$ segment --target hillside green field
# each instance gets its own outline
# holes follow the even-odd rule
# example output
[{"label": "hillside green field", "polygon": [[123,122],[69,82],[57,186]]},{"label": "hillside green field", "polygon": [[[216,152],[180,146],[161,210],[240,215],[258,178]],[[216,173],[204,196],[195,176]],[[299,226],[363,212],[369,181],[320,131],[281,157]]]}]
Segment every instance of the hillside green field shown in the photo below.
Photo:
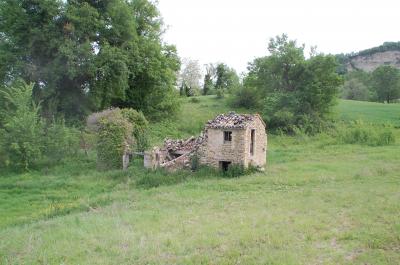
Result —
[{"label": "hillside green field", "polygon": [[[54,168],[21,174],[3,174],[0,179],[0,264],[400,264],[400,129],[395,129],[398,142],[394,145],[373,147],[365,145],[340,144],[323,135],[313,137],[269,135],[267,171],[229,179],[213,171],[183,172],[167,175],[161,172],[150,172],[143,169],[138,158],[128,171],[96,172],[93,157],[70,161]],[[177,118],[151,125],[151,142],[159,144],[166,137],[185,137],[198,134],[206,120],[213,118],[216,114],[230,110],[225,101],[210,97],[200,97],[198,103],[186,99]],[[340,101],[337,110],[338,117],[347,120],[361,119],[375,123],[399,121],[399,106],[360,102]]]},{"label": "hillside green field", "polygon": [[349,100],[340,100],[336,109],[337,112],[340,119],[347,120],[362,120],[371,122],[379,124],[386,123],[390,123],[396,126],[400,126],[400,104],[386,104],[370,102]]}]

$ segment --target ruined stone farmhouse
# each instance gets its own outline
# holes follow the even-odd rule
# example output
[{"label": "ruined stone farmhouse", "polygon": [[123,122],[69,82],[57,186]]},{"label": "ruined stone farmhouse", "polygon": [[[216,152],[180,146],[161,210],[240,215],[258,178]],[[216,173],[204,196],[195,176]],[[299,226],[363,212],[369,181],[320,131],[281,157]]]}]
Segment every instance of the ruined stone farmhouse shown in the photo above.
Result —
[{"label": "ruined stone farmhouse", "polygon": [[145,152],[144,162],[145,168],[164,168],[168,170],[174,170],[193,167],[193,161],[197,161],[198,165],[205,165],[224,170],[228,169],[230,165],[241,165],[245,167],[252,165],[264,171],[266,163],[267,137],[266,130],[266,125],[258,114],[238,114],[231,112],[227,114],[221,114],[206,123],[205,127],[200,136],[194,137],[184,140],[176,140],[166,139],[163,147],[154,147],[152,150]]}]

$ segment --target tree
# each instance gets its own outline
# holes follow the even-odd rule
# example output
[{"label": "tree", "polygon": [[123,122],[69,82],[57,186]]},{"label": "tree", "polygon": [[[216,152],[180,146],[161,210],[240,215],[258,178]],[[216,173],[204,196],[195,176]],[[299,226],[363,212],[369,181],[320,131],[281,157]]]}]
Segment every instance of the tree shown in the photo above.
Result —
[{"label": "tree", "polygon": [[204,78],[203,91],[203,95],[208,95],[210,92],[214,87],[214,81],[213,81],[216,74],[216,70],[213,64],[207,64],[209,65],[205,65],[206,71],[205,77]]},{"label": "tree", "polygon": [[215,88],[218,90],[232,90],[238,87],[240,83],[239,78],[235,70],[222,63],[219,63],[216,68],[216,77]]},{"label": "tree", "polygon": [[44,125],[39,115],[39,106],[32,101],[32,97],[33,85],[28,85],[23,82],[18,82],[13,86],[2,91],[1,95],[3,100],[8,102],[7,108],[3,109],[2,112],[4,119],[4,123],[1,129],[0,127],[1,140],[0,153],[3,153],[0,163],[6,166],[12,165],[11,166],[28,170],[34,162],[41,158],[42,142],[41,143]]},{"label": "tree", "polygon": [[397,68],[388,65],[384,65],[377,68],[372,72],[372,87],[376,92],[378,101],[385,102],[389,103],[394,100],[400,98],[400,72]]},{"label": "tree", "polygon": [[119,0],[100,1],[84,0],[53,0],[23,0],[19,1],[3,0],[0,4],[0,58],[2,62],[0,66],[0,82],[6,84],[20,77],[29,83],[35,83],[33,91],[36,102],[42,102],[42,112],[49,117],[59,114],[71,118],[78,118],[93,110],[103,109],[112,106],[132,107],[143,111],[151,117],[159,116],[176,111],[177,105],[175,94],[176,73],[179,69],[180,62],[174,46],[164,44],[161,38],[163,27],[160,15],[155,5],[147,0],[135,0],[131,1]]},{"label": "tree", "polygon": [[368,89],[362,82],[355,78],[348,80],[346,80],[342,88],[342,98],[347,99],[353,100],[368,101],[370,98],[370,93]]},{"label": "tree", "polygon": [[335,102],[335,98],[338,91],[338,87],[342,82],[341,78],[336,72],[337,64],[334,57],[313,53],[309,59],[305,59],[304,52],[304,45],[298,46],[295,40],[289,40],[286,35],[282,35],[270,40],[268,48],[271,55],[255,59],[249,66],[249,72],[244,81],[244,86],[247,88],[246,93],[252,92],[256,95],[252,98],[260,97],[264,103],[260,109],[268,123],[270,128],[280,128],[287,131],[291,131],[294,126],[304,127],[307,131],[312,132],[318,129],[326,118]]},{"label": "tree", "polygon": [[185,87],[186,92],[185,95],[188,96],[193,96],[197,94],[200,89],[200,80],[202,75],[201,72],[200,66],[198,61],[187,58],[183,60],[182,69],[180,75],[180,79],[179,81],[181,86]]},{"label": "tree", "polygon": [[57,120],[53,119],[46,122],[40,117],[40,104],[36,104],[32,98],[33,88],[33,84],[29,85],[21,80],[16,80],[13,84],[5,88],[0,91],[0,100],[3,104],[0,110],[1,117],[0,128],[0,166],[11,167],[11,168],[27,170],[38,162],[54,163],[59,161],[68,156],[76,154],[79,147],[79,133],[76,129],[66,127],[63,120]]}]

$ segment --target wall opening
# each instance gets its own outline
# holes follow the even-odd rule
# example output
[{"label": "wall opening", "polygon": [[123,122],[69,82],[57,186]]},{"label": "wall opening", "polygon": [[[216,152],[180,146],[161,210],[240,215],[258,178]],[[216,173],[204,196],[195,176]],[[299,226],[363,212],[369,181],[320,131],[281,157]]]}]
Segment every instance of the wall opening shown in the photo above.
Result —
[{"label": "wall opening", "polygon": [[224,142],[228,142],[232,141],[232,131],[224,131]]},{"label": "wall opening", "polygon": [[219,162],[220,168],[222,171],[227,171],[229,167],[231,164],[231,162],[229,161],[221,161]]},{"label": "wall opening", "polygon": [[251,135],[250,150],[250,155],[254,155],[255,139],[255,131],[253,128],[251,131]]}]

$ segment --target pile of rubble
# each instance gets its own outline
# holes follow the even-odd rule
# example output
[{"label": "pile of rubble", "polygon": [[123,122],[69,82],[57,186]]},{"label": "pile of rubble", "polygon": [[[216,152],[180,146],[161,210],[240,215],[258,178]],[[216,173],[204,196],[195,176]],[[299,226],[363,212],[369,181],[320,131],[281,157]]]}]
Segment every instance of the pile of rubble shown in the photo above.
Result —
[{"label": "pile of rubble", "polygon": [[164,140],[164,145],[158,152],[158,156],[161,160],[160,167],[173,171],[182,168],[191,168],[191,159],[195,154],[198,149],[203,143],[207,136],[204,134],[202,134],[198,137],[191,137],[185,140],[181,139],[177,140],[169,139]]},{"label": "pile of rubble", "polygon": [[234,112],[230,112],[227,114],[220,114],[214,119],[207,122],[206,127],[206,128],[221,129],[241,129],[245,128],[248,123],[253,121],[254,119],[254,115],[246,114],[238,114]]},{"label": "pile of rubble", "polygon": [[198,137],[193,137],[193,136],[188,139],[184,140],[180,139],[181,140],[167,139],[164,142],[164,148],[170,153],[177,153],[177,152],[181,154],[191,152],[197,149],[203,142],[206,136],[202,135]]}]

